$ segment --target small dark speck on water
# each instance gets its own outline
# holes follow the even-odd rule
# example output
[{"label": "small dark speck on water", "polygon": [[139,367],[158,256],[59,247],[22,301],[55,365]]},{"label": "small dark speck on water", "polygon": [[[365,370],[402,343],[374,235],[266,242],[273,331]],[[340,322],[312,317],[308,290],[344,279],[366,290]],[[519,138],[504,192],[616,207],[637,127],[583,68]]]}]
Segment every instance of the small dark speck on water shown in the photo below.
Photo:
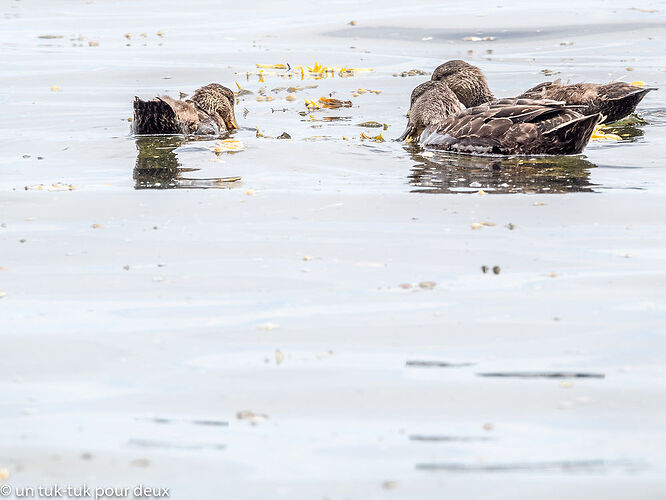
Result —
[{"label": "small dark speck on water", "polygon": [[501,268],[500,270],[500,266],[494,266],[493,269],[493,273],[497,275],[500,274]]}]

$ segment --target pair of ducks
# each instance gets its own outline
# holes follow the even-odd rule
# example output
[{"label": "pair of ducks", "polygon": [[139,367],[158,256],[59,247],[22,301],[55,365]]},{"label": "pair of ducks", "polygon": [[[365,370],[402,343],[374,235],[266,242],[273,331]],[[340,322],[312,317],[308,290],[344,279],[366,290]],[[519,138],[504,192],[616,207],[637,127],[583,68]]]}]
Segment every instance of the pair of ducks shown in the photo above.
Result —
[{"label": "pair of ducks", "polygon": [[420,140],[422,147],[470,154],[517,155],[535,155],[552,154],[561,155],[580,154],[587,144],[597,123],[617,121],[631,114],[642,99],[652,88],[640,88],[620,81],[604,85],[584,83],[566,85],[558,81],[541,83],[515,98],[496,100],[488,87],[485,77],[479,68],[460,60],[451,60],[437,67],[433,73],[430,81],[418,85],[412,92],[407,127],[400,139]]},{"label": "pair of ducks", "polygon": [[[562,85],[559,81],[542,83],[515,98],[495,100],[480,69],[460,60],[445,62],[436,69],[430,81],[418,85],[412,92],[407,128],[400,139],[420,140],[422,147],[471,154],[527,155],[544,154],[568,155],[581,153],[588,142],[596,124],[602,121],[612,122],[631,114],[650,88],[644,89],[620,82],[605,85],[585,84]],[[220,135],[238,128],[234,113],[234,93],[220,84],[209,84],[197,90],[189,101],[175,100],[165,96],[147,101],[135,97],[133,130],[136,135],[151,134]]]}]

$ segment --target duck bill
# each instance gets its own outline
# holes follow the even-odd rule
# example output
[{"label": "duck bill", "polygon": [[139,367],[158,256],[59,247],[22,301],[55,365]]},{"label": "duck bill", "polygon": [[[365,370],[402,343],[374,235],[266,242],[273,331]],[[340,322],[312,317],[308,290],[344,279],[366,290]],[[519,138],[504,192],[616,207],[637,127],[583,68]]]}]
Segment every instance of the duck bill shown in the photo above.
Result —
[{"label": "duck bill", "polygon": [[234,115],[232,114],[230,118],[224,121],[227,128],[229,131],[239,129],[239,125],[237,123]]},{"label": "duck bill", "polygon": [[401,141],[403,141],[414,142],[416,138],[415,134],[416,132],[416,127],[408,123],[407,127],[400,137],[396,140]]}]

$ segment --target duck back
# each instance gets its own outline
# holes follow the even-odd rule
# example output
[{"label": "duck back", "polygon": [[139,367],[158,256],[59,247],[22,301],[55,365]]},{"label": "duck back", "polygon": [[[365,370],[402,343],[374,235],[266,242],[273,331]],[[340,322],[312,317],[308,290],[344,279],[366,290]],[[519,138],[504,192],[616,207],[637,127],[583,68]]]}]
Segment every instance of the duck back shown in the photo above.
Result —
[{"label": "duck back", "polygon": [[580,153],[587,144],[595,126],[599,119],[599,115],[584,116],[560,102],[544,100],[516,99],[502,99],[467,109],[449,117],[437,125],[431,125],[424,130],[421,139],[422,145],[427,148],[471,154],[500,155],[535,155],[552,154],[563,155]]},{"label": "duck back", "polygon": [[211,116],[189,101],[182,101],[173,99],[167,96],[164,96],[145,101],[136,97],[134,103],[134,109],[133,132],[138,135],[171,135],[175,134],[190,135],[219,135],[221,131],[219,126]]}]

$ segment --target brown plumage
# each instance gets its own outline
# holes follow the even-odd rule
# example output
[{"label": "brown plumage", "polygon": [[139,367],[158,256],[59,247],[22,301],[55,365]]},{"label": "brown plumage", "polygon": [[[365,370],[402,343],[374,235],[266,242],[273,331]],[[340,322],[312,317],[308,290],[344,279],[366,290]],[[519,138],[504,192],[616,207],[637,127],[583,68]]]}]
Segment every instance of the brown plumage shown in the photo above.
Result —
[{"label": "brown plumage", "polygon": [[232,130],[238,128],[234,114],[234,96],[231,90],[221,85],[213,83],[196,90],[191,99],[186,101],[176,100],[166,96],[161,96],[151,100],[145,101],[136,97],[134,103],[134,109],[133,132],[138,135],[156,134],[165,135],[177,134],[188,135],[220,135]]},{"label": "brown plumage", "polygon": [[507,155],[576,154],[582,152],[599,120],[599,115],[584,116],[560,102],[544,100],[518,99],[497,100],[463,110],[455,94],[442,81],[432,81],[418,86],[412,94],[412,102],[408,115],[408,126],[402,138],[413,137],[421,131],[420,140],[422,147],[470,154]]},{"label": "brown plumage", "polygon": [[[524,92],[517,98],[546,99],[562,101],[569,105],[580,106],[578,110],[585,115],[591,115],[600,113],[605,117],[604,121],[608,123],[622,119],[632,113],[646,94],[655,88],[641,88],[622,82],[617,82],[606,84],[581,83],[575,84],[563,84],[559,80],[552,82],[544,82]],[[441,65],[433,71],[432,80],[444,81],[458,97],[461,102],[467,107],[475,106],[493,100],[494,96],[488,87],[485,77],[479,68],[460,60],[452,60]]]},{"label": "brown plumage", "polygon": [[410,139],[417,142],[423,131],[427,126],[436,124],[445,118],[460,112],[464,109],[462,105],[456,97],[450,90],[445,83],[437,81],[427,81],[417,86],[412,92],[410,100],[410,109],[408,113],[408,123],[405,130],[398,140],[403,140]]}]

